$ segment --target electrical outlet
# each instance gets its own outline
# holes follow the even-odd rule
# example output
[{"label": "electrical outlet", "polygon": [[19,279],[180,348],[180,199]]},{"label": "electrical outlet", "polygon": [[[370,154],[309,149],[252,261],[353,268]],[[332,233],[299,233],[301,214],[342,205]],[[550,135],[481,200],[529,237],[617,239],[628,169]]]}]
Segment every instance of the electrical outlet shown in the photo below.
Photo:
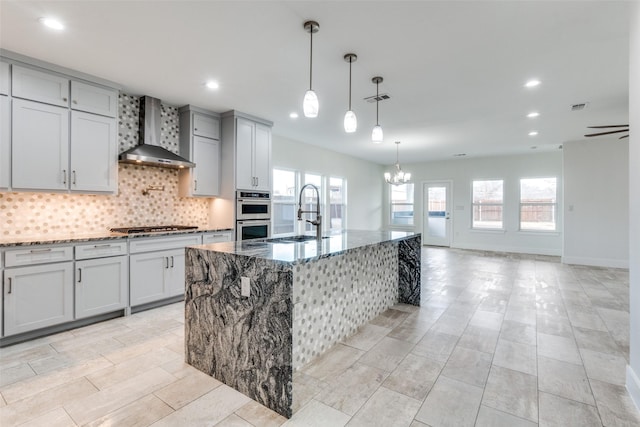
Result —
[{"label": "electrical outlet", "polygon": [[250,279],[247,277],[241,277],[241,295],[245,297],[249,297],[250,295]]}]

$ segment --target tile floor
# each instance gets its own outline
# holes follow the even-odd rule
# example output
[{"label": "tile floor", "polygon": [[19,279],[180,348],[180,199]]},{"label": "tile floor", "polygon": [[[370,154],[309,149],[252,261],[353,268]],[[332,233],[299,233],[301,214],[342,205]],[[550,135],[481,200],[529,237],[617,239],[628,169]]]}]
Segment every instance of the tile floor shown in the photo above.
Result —
[{"label": "tile floor", "polygon": [[419,308],[399,304],[378,317],[295,375],[298,411],[290,421],[183,363],[183,307],[180,303],[0,349],[0,425],[5,426],[257,426],[457,426],[640,426],[640,415],[629,398],[624,387],[628,348],[628,272],[621,270],[566,266],[549,257],[530,257],[434,248],[423,248],[423,305]]}]

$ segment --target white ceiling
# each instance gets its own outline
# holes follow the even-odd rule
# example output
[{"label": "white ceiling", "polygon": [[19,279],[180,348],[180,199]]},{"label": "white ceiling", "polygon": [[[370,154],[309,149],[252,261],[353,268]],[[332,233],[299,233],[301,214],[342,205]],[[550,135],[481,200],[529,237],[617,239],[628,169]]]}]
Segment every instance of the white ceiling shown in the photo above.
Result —
[{"label": "white ceiling", "polygon": [[[509,154],[554,149],[567,141],[583,139],[589,125],[628,124],[629,2],[599,1],[133,1],[0,1],[0,47],[119,83],[127,93],[155,96],[172,105],[192,104],[218,112],[234,109],[275,121],[273,133],[383,164],[395,162],[395,140],[400,140],[401,163],[446,159],[459,152],[472,156]],[[310,18],[319,22],[320,30],[314,37],[314,88],[320,100],[320,113],[317,119],[305,119],[300,108],[309,77],[309,36],[302,23]],[[348,67],[342,55],[354,51],[359,57],[353,65],[353,108],[360,124],[356,134],[345,134],[341,123],[347,107]],[[375,106],[362,99],[376,93],[371,78],[379,74],[384,80],[379,89],[392,97],[380,103],[380,121],[385,133],[385,142],[377,146],[369,141],[375,121]],[[66,24],[67,30],[56,33],[39,25],[38,17],[54,15]],[[207,79],[219,80],[220,89],[212,92],[202,86]],[[524,82],[535,77],[543,82],[537,89],[524,89]],[[589,102],[584,111],[570,112],[571,103]],[[526,118],[527,112],[540,111],[537,119]],[[301,115],[295,121],[288,117],[293,110]],[[530,130],[540,131],[536,138],[527,135]]]}]

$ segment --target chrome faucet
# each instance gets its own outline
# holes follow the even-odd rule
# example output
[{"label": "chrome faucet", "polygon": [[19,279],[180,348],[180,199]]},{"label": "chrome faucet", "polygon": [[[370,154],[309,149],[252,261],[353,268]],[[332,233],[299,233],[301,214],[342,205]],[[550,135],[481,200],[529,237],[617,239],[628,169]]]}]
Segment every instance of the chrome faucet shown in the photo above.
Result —
[{"label": "chrome faucet", "polygon": [[316,218],[314,221],[308,220],[305,221],[316,226],[316,239],[320,242],[322,234],[322,230],[321,223],[322,218],[320,214],[320,194],[318,189],[315,185],[311,184],[305,184],[301,189],[299,196],[298,220],[300,221],[303,220],[302,215],[304,213],[312,213],[315,211],[302,211],[302,198],[304,191],[308,186],[314,189],[316,193]]}]

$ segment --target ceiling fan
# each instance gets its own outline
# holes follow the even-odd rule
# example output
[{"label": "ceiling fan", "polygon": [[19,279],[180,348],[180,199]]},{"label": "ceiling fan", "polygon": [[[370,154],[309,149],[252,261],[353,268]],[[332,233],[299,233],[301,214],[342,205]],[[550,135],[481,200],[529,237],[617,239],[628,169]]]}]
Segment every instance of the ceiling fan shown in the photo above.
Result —
[{"label": "ceiling fan", "polygon": [[583,135],[586,137],[600,136],[605,135],[617,133],[627,132],[627,134],[620,137],[619,139],[629,138],[629,125],[627,124],[625,125],[614,125],[592,126],[588,126],[588,128],[597,129],[619,128],[623,128],[625,129],[612,130],[596,133]]}]

